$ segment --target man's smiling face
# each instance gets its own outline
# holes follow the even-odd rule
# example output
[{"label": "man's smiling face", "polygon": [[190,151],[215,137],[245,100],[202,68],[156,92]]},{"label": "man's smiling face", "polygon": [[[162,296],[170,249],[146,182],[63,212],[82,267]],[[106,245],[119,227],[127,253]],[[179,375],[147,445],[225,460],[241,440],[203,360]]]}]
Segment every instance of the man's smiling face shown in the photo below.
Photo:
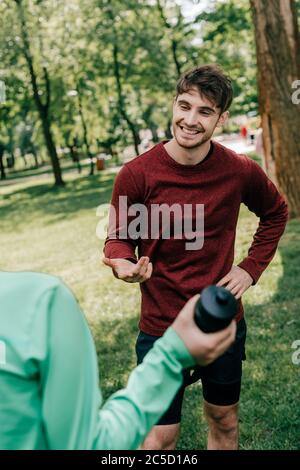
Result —
[{"label": "man's smiling face", "polygon": [[213,103],[207,99],[204,95],[200,95],[196,88],[191,88],[188,92],[178,95],[174,102],[173,109],[173,114],[172,125],[174,138],[179,146],[188,149],[192,149],[201,146],[210,139],[216,127],[223,125],[228,115],[228,111],[220,114],[221,110]]}]

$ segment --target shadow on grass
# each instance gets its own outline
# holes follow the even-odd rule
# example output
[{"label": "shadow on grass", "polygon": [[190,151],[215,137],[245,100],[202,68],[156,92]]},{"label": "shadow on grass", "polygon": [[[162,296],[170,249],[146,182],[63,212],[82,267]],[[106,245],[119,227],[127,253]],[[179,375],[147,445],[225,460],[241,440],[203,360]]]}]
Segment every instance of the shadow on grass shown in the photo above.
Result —
[{"label": "shadow on grass", "polygon": [[2,196],[3,201],[0,210],[1,224],[5,224],[11,226],[15,229],[20,224],[24,223],[23,219],[19,217],[21,213],[26,214],[26,218],[29,219],[42,215],[46,223],[52,223],[71,216],[80,211],[90,209],[94,209],[101,204],[110,202],[112,187],[115,176],[115,173],[104,173],[91,177],[79,177],[73,181],[69,181],[65,187],[57,188],[50,184],[44,184],[28,186],[8,194]]}]

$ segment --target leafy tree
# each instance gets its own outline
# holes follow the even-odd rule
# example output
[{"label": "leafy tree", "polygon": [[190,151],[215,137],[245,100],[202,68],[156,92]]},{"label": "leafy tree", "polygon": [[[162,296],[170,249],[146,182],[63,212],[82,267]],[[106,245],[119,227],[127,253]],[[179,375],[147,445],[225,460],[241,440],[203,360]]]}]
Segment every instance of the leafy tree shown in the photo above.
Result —
[{"label": "leafy tree", "polygon": [[[27,20],[27,16],[26,3],[22,0],[15,0],[20,29],[21,41],[20,50],[24,57],[29,73],[33,96],[42,125],[46,145],[52,164],[55,181],[55,185],[60,186],[64,185],[55,144],[51,128],[50,104],[51,94],[51,82],[46,65],[41,65],[40,67],[43,78],[43,85],[39,84],[38,69],[34,62],[29,33],[29,28]],[[44,100],[41,98],[43,93],[45,96]]]}]

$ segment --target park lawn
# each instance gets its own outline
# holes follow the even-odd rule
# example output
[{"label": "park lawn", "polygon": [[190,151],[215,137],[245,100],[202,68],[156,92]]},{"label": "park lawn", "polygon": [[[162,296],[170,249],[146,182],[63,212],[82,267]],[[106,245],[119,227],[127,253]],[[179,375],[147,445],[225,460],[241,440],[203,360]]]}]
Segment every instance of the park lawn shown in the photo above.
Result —
[{"label": "park lawn", "polygon": [[[101,260],[103,241],[96,238],[96,227],[99,221],[96,212],[98,205],[109,202],[115,173],[112,169],[91,177],[81,176],[71,172],[65,175],[66,187],[62,189],[53,189],[51,175],[0,186],[0,225],[1,269],[8,271],[40,271],[60,276],[72,289],[86,315],[96,342],[103,395],[105,399],[112,393],[125,385],[129,373],[135,365],[135,354],[134,350],[140,303],[138,285],[127,284],[114,279],[109,269],[102,265]],[[290,222],[280,245],[280,249],[267,271],[261,278],[258,285],[250,289],[244,296],[244,302],[248,326],[247,357],[245,361],[240,410],[240,449],[300,449],[300,365],[292,364],[292,343],[300,338],[299,306],[300,302],[300,220]],[[207,427],[202,412],[201,386],[195,383],[187,390],[184,403],[181,437],[177,448],[184,449],[205,449]],[[255,216],[242,207],[240,217],[236,247],[236,262],[245,255],[257,223]]]}]

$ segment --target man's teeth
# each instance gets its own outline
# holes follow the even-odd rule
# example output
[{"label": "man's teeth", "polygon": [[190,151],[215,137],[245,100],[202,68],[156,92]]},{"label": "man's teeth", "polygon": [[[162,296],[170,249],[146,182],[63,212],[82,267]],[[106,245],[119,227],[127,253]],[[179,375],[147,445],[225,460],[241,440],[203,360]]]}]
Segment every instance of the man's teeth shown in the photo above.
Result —
[{"label": "man's teeth", "polygon": [[189,130],[183,127],[181,127],[181,131],[182,130],[187,134],[191,135],[195,135],[199,133],[201,131],[195,130]]}]

